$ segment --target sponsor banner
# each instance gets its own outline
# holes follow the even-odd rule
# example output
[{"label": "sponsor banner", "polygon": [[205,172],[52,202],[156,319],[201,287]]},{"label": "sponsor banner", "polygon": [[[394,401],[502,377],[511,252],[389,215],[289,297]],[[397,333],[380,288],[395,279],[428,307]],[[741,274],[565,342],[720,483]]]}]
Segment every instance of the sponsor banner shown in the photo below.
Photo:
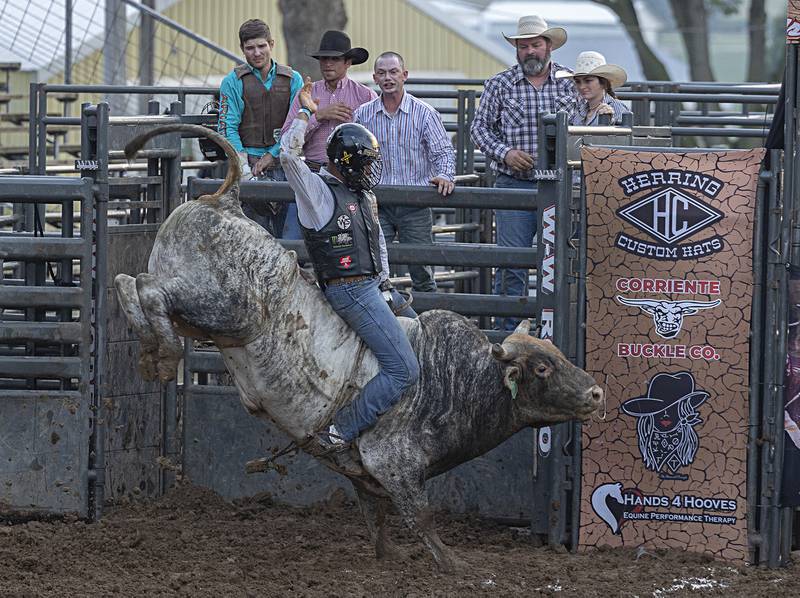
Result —
[{"label": "sponsor banner", "polygon": [[607,391],[606,419],[584,426],[580,544],[585,548],[603,545],[669,547],[711,553],[716,557],[743,562],[748,554],[745,504],[750,309],[752,289],[752,235],[756,187],[763,150],[693,153],[640,152],[584,147],[582,153],[587,190],[588,228],[586,368]]},{"label": "sponsor banner", "polygon": [[789,287],[790,318],[788,340],[788,351],[786,365],[784,399],[784,458],[780,504],[786,507],[795,507],[800,506],[800,460],[800,273],[793,272]]},{"label": "sponsor banner", "polygon": [[800,43],[800,0],[788,0],[787,11],[786,33],[787,43]]}]

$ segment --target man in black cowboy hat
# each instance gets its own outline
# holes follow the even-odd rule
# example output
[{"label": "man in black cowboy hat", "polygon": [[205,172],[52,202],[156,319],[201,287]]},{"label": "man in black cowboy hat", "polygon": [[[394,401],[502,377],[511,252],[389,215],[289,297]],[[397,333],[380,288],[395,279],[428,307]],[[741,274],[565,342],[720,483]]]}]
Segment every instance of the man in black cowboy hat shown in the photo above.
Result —
[{"label": "man in black cowboy hat", "polygon": [[[318,171],[321,165],[327,164],[326,144],[327,138],[336,126],[345,122],[353,122],[353,111],[359,106],[378,97],[371,89],[354,81],[347,76],[348,69],[353,65],[362,64],[368,60],[369,54],[363,47],[352,47],[350,37],[342,31],[329,30],[323,34],[318,50],[310,55],[319,61],[322,80],[313,83],[311,93],[318,107],[317,111],[309,120],[305,135],[305,144],[303,148],[307,164],[314,170]],[[282,131],[285,135],[302,107],[296,97],[284,123]]]},{"label": "man in black cowboy hat", "polygon": [[709,393],[701,389],[696,389],[693,376],[687,371],[674,374],[666,373],[658,373],[650,380],[647,396],[629,399],[620,406],[621,411],[637,418],[637,432],[639,448],[646,468],[658,473],[662,479],[687,480],[688,476],[677,473],[679,469],[692,464],[699,446],[699,438],[693,427],[703,422],[697,410],[709,397]]}]

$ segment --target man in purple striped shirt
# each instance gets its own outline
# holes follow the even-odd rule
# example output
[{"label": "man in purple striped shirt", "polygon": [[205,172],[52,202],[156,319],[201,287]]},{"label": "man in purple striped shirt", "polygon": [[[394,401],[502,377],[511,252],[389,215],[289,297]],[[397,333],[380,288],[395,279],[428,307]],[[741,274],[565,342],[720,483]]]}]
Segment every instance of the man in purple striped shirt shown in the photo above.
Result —
[{"label": "man in purple striped shirt", "polygon": [[[364,48],[357,47],[353,48],[349,37],[344,32],[331,30],[325,32],[321,40],[319,51],[310,55],[319,61],[322,79],[312,84],[312,96],[318,107],[317,111],[309,120],[305,134],[305,143],[303,150],[307,163],[312,170],[317,171],[327,163],[326,144],[328,137],[335,127],[345,122],[353,122],[353,111],[359,106],[377,97],[373,90],[350,79],[346,74],[350,66],[365,63],[370,55]],[[298,97],[295,97],[282,128],[282,134],[286,134],[301,108]]]},{"label": "man in purple striped shirt", "polygon": [[[517,64],[487,80],[471,129],[472,139],[490,161],[497,174],[495,187],[504,188],[536,189],[537,184],[534,178],[534,167],[537,157],[538,118],[540,114],[556,113],[561,98],[577,95],[574,85],[569,79],[556,79],[556,71],[572,71],[551,60],[551,51],[563,46],[567,38],[567,32],[561,27],[550,27],[538,14],[519,18],[516,35],[503,35],[516,49]],[[531,248],[537,227],[535,211],[496,210],[496,240],[498,246]],[[528,273],[526,269],[498,268],[495,277],[495,295],[527,295]],[[512,318],[502,318],[497,323],[501,329],[514,330],[520,320]]]},{"label": "man in purple striped shirt", "polygon": [[[381,90],[382,96],[359,107],[355,113],[355,121],[369,129],[378,140],[383,162],[383,169],[380,183],[386,185],[436,186],[440,194],[447,196],[454,189],[455,161],[453,146],[435,109],[405,91],[403,86],[409,75],[401,55],[394,52],[384,52],[375,61],[373,79]],[[397,237],[400,243],[432,244],[432,209],[397,206],[383,207],[379,206],[379,218],[387,243]],[[409,266],[413,291],[434,292],[436,288],[431,266]]]}]

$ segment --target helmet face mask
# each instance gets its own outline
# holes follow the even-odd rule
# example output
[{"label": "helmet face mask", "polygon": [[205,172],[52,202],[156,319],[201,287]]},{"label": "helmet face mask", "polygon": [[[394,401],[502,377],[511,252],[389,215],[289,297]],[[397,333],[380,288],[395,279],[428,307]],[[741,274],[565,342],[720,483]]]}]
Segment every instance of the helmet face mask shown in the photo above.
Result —
[{"label": "helmet face mask", "polygon": [[335,166],[342,176],[346,185],[353,191],[369,191],[379,183],[382,171],[382,160],[377,141],[374,136],[364,126],[353,123],[345,123],[335,128],[327,140],[327,154],[330,162]]}]

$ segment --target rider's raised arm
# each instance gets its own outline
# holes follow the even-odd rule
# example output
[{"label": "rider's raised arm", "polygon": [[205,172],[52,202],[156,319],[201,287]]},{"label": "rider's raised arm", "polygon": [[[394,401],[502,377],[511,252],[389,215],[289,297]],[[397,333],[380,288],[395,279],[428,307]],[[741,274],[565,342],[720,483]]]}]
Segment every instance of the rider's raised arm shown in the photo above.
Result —
[{"label": "rider's raised arm", "polygon": [[280,158],[287,180],[294,192],[298,209],[298,218],[304,227],[319,230],[329,221],[332,216],[334,207],[334,200],[332,192],[319,176],[310,170],[301,156],[303,145],[305,141],[305,133],[307,122],[304,118],[300,117],[294,120],[288,130],[281,138],[281,147]]}]

